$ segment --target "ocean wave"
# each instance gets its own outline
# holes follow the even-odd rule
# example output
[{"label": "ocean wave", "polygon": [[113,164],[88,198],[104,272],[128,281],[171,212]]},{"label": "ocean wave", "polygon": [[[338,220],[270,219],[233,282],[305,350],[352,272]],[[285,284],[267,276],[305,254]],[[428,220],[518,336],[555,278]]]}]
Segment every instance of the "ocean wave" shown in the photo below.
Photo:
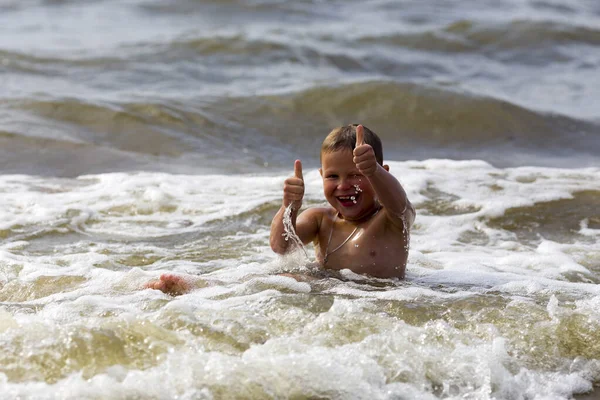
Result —
[{"label": "ocean wave", "polygon": [[[332,128],[349,123],[363,123],[377,132],[386,144],[387,159],[407,158],[418,149],[435,149],[435,157],[472,158],[472,149],[483,149],[490,154],[497,152],[501,155],[494,162],[511,164],[511,150],[526,150],[535,154],[557,156],[578,151],[582,156],[599,153],[598,126],[594,122],[531,110],[502,100],[418,84],[376,81],[333,86],[322,86],[298,92],[267,96],[200,98],[186,102],[166,100],[139,103],[89,102],[73,99],[3,101],[4,105],[16,111],[31,115],[40,123],[69,127],[70,140],[130,152],[176,158],[188,153],[203,155],[220,154],[236,155],[238,160],[256,160],[249,163],[284,163],[295,154],[313,161],[317,159],[320,142]],[[36,130],[24,125],[19,129],[15,121],[13,135],[36,136]],[[48,130],[38,125],[39,135],[48,138]]]},{"label": "ocean wave", "polygon": [[[424,144],[435,146],[492,146],[504,143],[541,148],[568,147],[583,149],[597,148],[597,127],[593,122],[552,114],[543,113],[521,107],[502,100],[418,84],[377,81],[371,81],[330,87],[324,86],[288,95],[263,97],[261,102],[252,101],[251,112],[265,115],[276,114],[279,118],[283,113],[286,120],[304,119],[319,120],[323,122],[323,130],[347,123],[360,122],[374,128],[386,142],[406,146]],[[228,102],[244,102],[248,100],[228,100]],[[244,107],[238,107],[237,111],[244,113]]]},{"label": "ocean wave", "polygon": [[229,14],[230,17],[247,17],[246,13],[253,13],[256,19],[261,17],[257,13],[269,14],[276,13],[283,13],[288,17],[293,14],[323,16],[324,9],[328,8],[326,4],[320,4],[312,0],[285,1],[273,0],[248,1],[240,0],[211,0],[191,1],[183,0],[166,3],[154,0],[143,0],[136,6],[145,11],[154,14],[172,14],[176,15],[185,14],[201,14],[210,11],[213,15],[218,14]]},{"label": "ocean wave", "polygon": [[600,29],[581,25],[572,25],[564,22],[537,20],[517,19],[497,24],[484,24],[466,20],[458,21],[445,27],[444,32],[462,37],[478,47],[485,46],[493,46],[497,49],[527,48],[544,44],[549,44],[553,45],[567,43],[576,43],[592,45],[600,45]]},{"label": "ocean wave", "polygon": [[[571,55],[566,52],[564,46],[589,46],[594,47],[600,45],[600,30],[590,26],[574,25],[556,21],[514,20],[492,23],[466,19],[462,19],[441,27],[415,32],[399,32],[380,35],[372,35],[368,34],[360,39],[361,43],[368,45],[383,45],[439,53],[471,53],[485,56],[490,58],[518,63],[530,63],[532,55],[526,52],[534,51],[536,57],[543,59],[547,62],[566,62],[577,58],[575,54]],[[512,57],[507,59],[506,53],[511,53]]]}]

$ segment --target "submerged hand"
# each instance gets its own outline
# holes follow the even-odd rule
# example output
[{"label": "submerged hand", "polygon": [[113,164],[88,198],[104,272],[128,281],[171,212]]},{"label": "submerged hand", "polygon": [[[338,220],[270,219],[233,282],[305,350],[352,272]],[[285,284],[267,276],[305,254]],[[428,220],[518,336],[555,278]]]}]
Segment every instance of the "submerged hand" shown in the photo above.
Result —
[{"label": "submerged hand", "polygon": [[191,284],[185,278],[172,274],[162,274],[158,280],[151,281],[144,285],[145,288],[148,288],[158,290],[170,295],[175,296],[181,295],[191,290]]},{"label": "submerged hand", "polygon": [[369,145],[364,143],[364,128],[362,125],[358,125],[356,129],[356,144],[353,153],[353,161],[360,172],[365,176],[372,176],[377,169],[378,164],[375,155],[373,148]]},{"label": "submerged hand", "polygon": [[304,194],[304,185],[302,169],[302,164],[300,160],[296,160],[294,164],[294,176],[286,179],[284,182],[283,206],[287,208],[292,203],[294,210],[298,210],[301,207]]}]

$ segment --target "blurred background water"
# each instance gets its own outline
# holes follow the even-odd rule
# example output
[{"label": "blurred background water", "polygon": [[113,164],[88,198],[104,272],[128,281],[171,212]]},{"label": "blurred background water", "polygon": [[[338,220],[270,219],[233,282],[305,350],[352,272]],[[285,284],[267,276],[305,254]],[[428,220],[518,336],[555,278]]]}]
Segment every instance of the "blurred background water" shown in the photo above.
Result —
[{"label": "blurred background water", "polygon": [[[0,9],[0,398],[179,398],[566,399],[600,384],[600,77],[600,2],[593,0],[436,0],[424,2],[407,0],[175,0],[168,2],[148,0],[1,0]],[[362,278],[347,272],[308,285],[278,276],[277,272],[306,270],[303,254],[277,258],[268,248],[268,223],[280,204],[282,182],[300,157],[306,166],[307,206],[324,203],[318,174],[320,142],[333,127],[361,122],[383,137],[385,158],[417,208],[406,282]],[[142,288],[145,282],[168,270],[194,277],[196,289],[176,298]]]}]

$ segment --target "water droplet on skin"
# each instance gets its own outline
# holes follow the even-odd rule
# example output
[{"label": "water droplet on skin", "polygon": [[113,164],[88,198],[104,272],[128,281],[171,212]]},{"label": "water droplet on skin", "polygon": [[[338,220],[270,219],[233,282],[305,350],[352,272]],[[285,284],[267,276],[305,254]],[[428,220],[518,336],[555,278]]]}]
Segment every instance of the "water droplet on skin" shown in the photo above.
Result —
[{"label": "water droplet on skin", "polygon": [[357,244],[353,245],[357,248],[360,246]]}]

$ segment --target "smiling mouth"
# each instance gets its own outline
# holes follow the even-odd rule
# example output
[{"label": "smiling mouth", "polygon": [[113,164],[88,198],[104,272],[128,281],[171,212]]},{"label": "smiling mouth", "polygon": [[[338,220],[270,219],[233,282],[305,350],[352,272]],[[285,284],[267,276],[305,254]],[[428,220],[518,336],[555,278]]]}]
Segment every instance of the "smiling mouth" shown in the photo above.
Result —
[{"label": "smiling mouth", "polygon": [[350,207],[356,204],[357,204],[358,200],[360,196],[359,194],[354,194],[356,195],[342,196],[338,196],[337,199],[341,204],[342,206],[346,207]]}]

